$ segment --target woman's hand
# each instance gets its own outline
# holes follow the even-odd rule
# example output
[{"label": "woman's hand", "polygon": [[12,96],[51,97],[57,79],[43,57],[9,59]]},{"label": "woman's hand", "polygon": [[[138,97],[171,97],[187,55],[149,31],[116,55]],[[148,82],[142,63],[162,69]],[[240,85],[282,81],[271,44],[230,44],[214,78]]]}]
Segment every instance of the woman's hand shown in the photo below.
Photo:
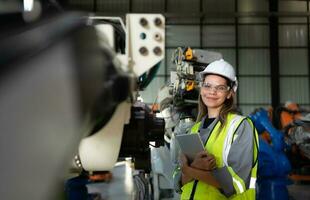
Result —
[{"label": "woman's hand", "polygon": [[181,164],[182,180],[182,185],[183,185],[193,180],[193,179],[188,173],[188,167],[189,169],[188,161],[185,155],[183,154],[181,154],[180,161],[181,159]]},{"label": "woman's hand", "polygon": [[204,170],[214,170],[216,167],[216,162],[215,157],[211,154],[210,154],[205,151],[201,151],[195,156],[194,160],[191,164],[191,167],[193,167],[197,169]]}]

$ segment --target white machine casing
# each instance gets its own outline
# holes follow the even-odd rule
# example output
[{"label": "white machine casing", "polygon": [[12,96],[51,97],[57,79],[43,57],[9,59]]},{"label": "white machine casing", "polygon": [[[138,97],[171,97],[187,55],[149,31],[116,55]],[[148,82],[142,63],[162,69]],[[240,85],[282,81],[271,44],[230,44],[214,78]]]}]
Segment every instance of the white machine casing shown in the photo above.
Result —
[{"label": "white machine casing", "polygon": [[[126,39],[126,54],[128,55],[129,63],[129,68],[133,70],[134,74],[138,77],[150,69],[165,58],[165,20],[163,15],[157,14],[128,14],[126,17],[127,22],[126,25],[127,32]],[[147,52],[144,56],[141,54],[140,49],[145,47]],[[154,52],[155,47],[159,49],[161,53],[155,54]],[[147,24],[145,26],[141,25],[141,20],[145,20]],[[159,25],[155,25],[155,20],[158,20],[162,23]]]},{"label": "white machine casing", "polygon": [[[119,54],[115,57],[118,61],[120,69],[132,75],[132,77],[138,78],[141,75],[153,67],[162,60],[164,59],[165,51],[165,24],[164,17],[159,14],[128,14],[126,17],[127,21],[125,33],[126,33],[126,54]],[[109,122],[96,133],[81,140],[78,151],[80,160],[83,168],[88,171],[111,171],[117,161],[122,139],[124,125],[129,123],[130,115],[130,110],[132,103],[129,101],[119,104]],[[108,40],[114,40],[113,30],[111,25],[96,25],[99,37],[101,38],[101,42],[106,43],[113,49],[113,45],[114,41],[105,41]],[[124,26],[120,18],[94,17],[89,17],[92,19],[112,19],[120,21],[121,25]],[[145,47],[149,50],[147,55],[142,55],[139,51],[140,47]],[[148,25],[143,27],[140,22],[142,18],[147,20]],[[152,50],[157,47],[162,51],[157,56]],[[156,19],[160,20],[162,24],[156,26],[154,22]],[[146,36],[144,40],[139,36],[144,35]],[[133,95],[136,91],[131,91]]]}]

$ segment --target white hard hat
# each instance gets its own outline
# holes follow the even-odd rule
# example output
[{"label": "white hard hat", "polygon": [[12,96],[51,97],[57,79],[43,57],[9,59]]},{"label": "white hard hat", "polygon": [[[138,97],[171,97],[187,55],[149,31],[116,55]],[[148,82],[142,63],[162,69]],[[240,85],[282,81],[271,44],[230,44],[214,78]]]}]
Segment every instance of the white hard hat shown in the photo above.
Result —
[{"label": "white hard hat", "polygon": [[209,64],[203,71],[199,73],[202,81],[206,74],[214,74],[219,75],[225,77],[231,81],[232,81],[233,85],[233,89],[236,93],[238,85],[238,83],[237,78],[235,74],[235,70],[234,69],[229,63],[222,59],[218,60],[217,60]]}]

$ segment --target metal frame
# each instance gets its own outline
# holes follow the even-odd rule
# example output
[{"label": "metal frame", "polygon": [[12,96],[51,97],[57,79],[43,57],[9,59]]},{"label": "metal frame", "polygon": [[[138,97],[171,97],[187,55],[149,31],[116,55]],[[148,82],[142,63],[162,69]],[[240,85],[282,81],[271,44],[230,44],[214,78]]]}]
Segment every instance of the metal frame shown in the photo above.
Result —
[{"label": "metal frame", "polygon": [[[308,44],[307,42],[308,46],[307,48],[308,52],[308,81],[309,82],[308,86],[310,90],[310,32],[309,34],[310,30],[310,18],[308,15],[307,20],[307,34]],[[309,6],[310,2],[309,0],[307,0],[307,12],[309,12],[310,10]],[[310,100],[310,91],[309,93],[309,102]]]},{"label": "metal frame", "polygon": [[[235,66],[236,68],[236,74],[239,75],[239,48],[240,50],[239,45],[239,31],[238,22],[239,24],[238,19],[239,21],[238,17],[236,17],[234,18],[235,22],[235,25],[234,23],[235,29],[235,58],[236,64],[235,62],[236,66]],[[238,0],[235,0],[235,12],[238,12]],[[238,94],[236,99],[237,105],[240,105],[240,98]]]},{"label": "metal frame", "polygon": [[[279,73],[279,48],[278,27],[278,17],[276,16],[271,15],[270,17],[269,15],[269,28],[270,56],[270,70],[271,76],[271,103],[273,108],[277,108],[280,104],[280,87],[279,80],[280,82]],[[269,11],[272,12],[278,12],[278,0],[272,0],[274,1],[269,1]]]}]

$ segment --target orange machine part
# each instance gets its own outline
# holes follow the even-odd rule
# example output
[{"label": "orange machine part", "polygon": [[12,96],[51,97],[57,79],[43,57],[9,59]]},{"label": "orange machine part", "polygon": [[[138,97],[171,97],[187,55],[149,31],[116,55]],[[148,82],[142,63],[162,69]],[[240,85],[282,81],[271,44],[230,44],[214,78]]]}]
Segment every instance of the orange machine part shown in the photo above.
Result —
[{"label": "orange machine part", "polygon": [[185,53],[185,59],[188,60],[192,60],[193,58],[193,50],[190,48],[188,48]]},{"label": "orange machine part", "polygon": [[280,115],[281,126],[282,130],[284,128],[295,120],[298,119],[300,119],[302,116],[300,112],[299,113],[299,108],[297,104],[295,103],[290,103],[286,105],[286,108],[293,112],[283,111],[282,111]]},{"label": "orange machine part", "polygon": [[103,173],[99,173],[91,175],[89,175],[89,180],[97,182],[107,182],[111,180],[112,178],[112,173],[110,172],[105,172]]},{"label": "orange machine part", "polygon": [[195,85],[195,82],[191,80],[188,80],[186,84],[186,91],[190,91],[194,89]]}]

